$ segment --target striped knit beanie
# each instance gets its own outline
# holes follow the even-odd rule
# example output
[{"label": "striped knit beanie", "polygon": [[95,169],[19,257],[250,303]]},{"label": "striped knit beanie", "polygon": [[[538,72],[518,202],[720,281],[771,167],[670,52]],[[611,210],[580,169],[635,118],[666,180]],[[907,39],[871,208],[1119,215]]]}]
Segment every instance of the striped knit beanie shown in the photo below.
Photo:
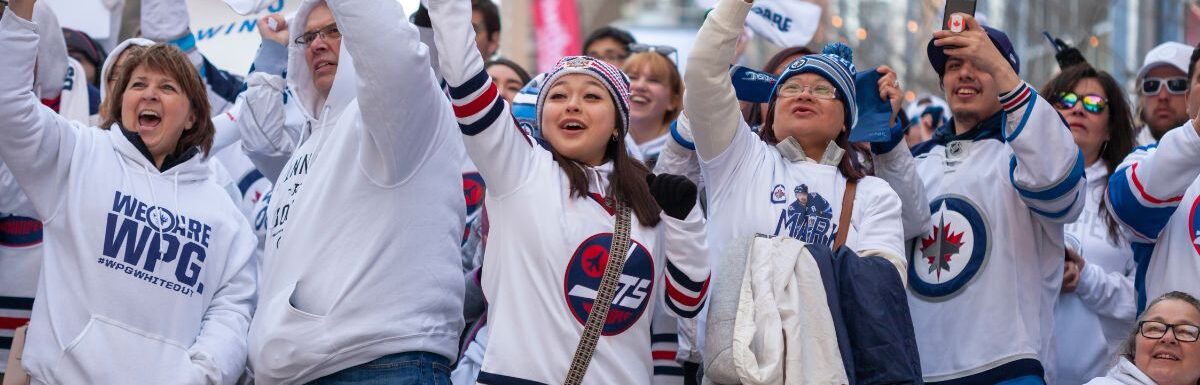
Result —
[{"label": "striped knit beanie", "polygon": [[845,104],[845,121],[847,129],[855,126],[857,119],[857,113],[855,79],[856,70],[853,61],[853,50],[839,41],[825,46],[820,54],[808,55],[797,59],[790,64],[780,76],[771,93],[770,101],[775,101],[780,85],[793,76],[805,73],[814,73],[821,76],[830,82],[837,90],[837,98]]},{"label": "striped knit beanie", "polygon": [[[542,84],[541,90],[546,91],[552,88],[554,84],[564,76],[570,74],[581,74],[590,76],[600,81],[609,91],[615,102],[620,121],[617,129],[622,138],[628,131],[630,84],[627,76],[619,69],[603,61],[594,58],[583,56],[571,56],[561,59],[547,75]],[[547,92],[539,92],[536,107],[537,119],[539,123],[542,119]]]}]

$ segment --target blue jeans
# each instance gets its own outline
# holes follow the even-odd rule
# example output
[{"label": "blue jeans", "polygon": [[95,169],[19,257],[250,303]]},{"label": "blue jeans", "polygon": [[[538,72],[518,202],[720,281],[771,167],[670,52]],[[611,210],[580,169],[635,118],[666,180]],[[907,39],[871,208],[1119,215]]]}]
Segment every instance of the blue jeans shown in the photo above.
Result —
[{"label": "blue jeans", "polygon": [[312,385],[450,385],[450,363],[448,359],[440,355],[426,352],[404,352],[385,356],[361,365],[351,367],[308,383]]}]

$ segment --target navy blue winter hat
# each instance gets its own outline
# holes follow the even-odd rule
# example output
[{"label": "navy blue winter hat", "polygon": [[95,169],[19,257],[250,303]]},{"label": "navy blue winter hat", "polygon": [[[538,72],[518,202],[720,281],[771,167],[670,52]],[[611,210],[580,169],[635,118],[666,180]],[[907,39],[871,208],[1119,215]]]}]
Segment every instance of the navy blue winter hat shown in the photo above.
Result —
[{"label": "navy blue winter hat", "polygon": [[[1020,64],[1019,57],[1007,35],[1002,31],[987,26],[983,26],[989,38],[1010,65],[1019,76],[1020,72]],[[934,45],[934,41],[931,39],[927,46],[927,54],[930,62],[934,69],[938,74],[940,78],[945,76],[945,67],[948,57],[945,53],[943,47],[938,47]]]},{"label": "navy blue winter hat", "polygon": [[775,100],[780,86],[791,77],[805,73],[813,73],[821,76],[830,82],[837,90],[837,98],[845,104],[845,121],[847,129],[855,126],[857,119],[855,76],[856,71],[853,62],[853,50],[844,44],[837,42],[825,45],[820,54],[807,55],[794,60],[784,71],[776,82],[770,97],[771,101]]}]

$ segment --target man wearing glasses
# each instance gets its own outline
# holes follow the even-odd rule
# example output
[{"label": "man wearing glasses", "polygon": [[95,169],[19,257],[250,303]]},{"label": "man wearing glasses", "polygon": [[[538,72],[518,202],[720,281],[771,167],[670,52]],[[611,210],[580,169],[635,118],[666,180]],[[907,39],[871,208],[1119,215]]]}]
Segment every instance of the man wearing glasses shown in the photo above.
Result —
[{"label": "man wearing glasses", "polygon": [[1189,119],[1186,109],[1189,85],[1188,70],[1189,59],[1193,51],[1193,47],[1178,42],[1168,42],[1159,45],[1151,50],[1147,55],[1137,77],[1138,97],[1138,118],[1145,125],[1136,138],[1138,146],[1143,146],[1158,142],[1166,132],[1181,125]]},{"label": "man wearing glasses", "polygon": [[[366,0],[306,0],[289,23],[287,86],[306,119],[300,141],[278,177],[267,211],[267,240],[262,262],[258,307],[249,332],[249,362],[257,383],[384,384],[449,383],[449,367],[456,356],[463,319],[464,287],[459,252],[464,220],[461,162],[464,157],[451,104],[443,97],[431,67],[427,48],[397,2]],[[255,71],[247,80],[248,119],[239,119],[242,132],[277,132],[283,120],[283,78]]]}]

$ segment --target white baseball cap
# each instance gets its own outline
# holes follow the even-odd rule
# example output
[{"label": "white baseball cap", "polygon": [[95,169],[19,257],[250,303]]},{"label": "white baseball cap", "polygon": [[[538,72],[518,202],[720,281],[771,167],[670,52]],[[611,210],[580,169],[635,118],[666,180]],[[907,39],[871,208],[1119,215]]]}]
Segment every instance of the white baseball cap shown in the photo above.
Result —
[{"label": "white baseball cap", "polygon": [[1160,66],[1167,65],[1173,66],[1186,74],[1189,72],[1188,64],[1194,48],[1186,44],[1175,42],[1166,42],[1155,47],[1148,52],[1145,58],[1144,63],[1138,73],[1136,78],[1141,79],[1152,69]]}]

